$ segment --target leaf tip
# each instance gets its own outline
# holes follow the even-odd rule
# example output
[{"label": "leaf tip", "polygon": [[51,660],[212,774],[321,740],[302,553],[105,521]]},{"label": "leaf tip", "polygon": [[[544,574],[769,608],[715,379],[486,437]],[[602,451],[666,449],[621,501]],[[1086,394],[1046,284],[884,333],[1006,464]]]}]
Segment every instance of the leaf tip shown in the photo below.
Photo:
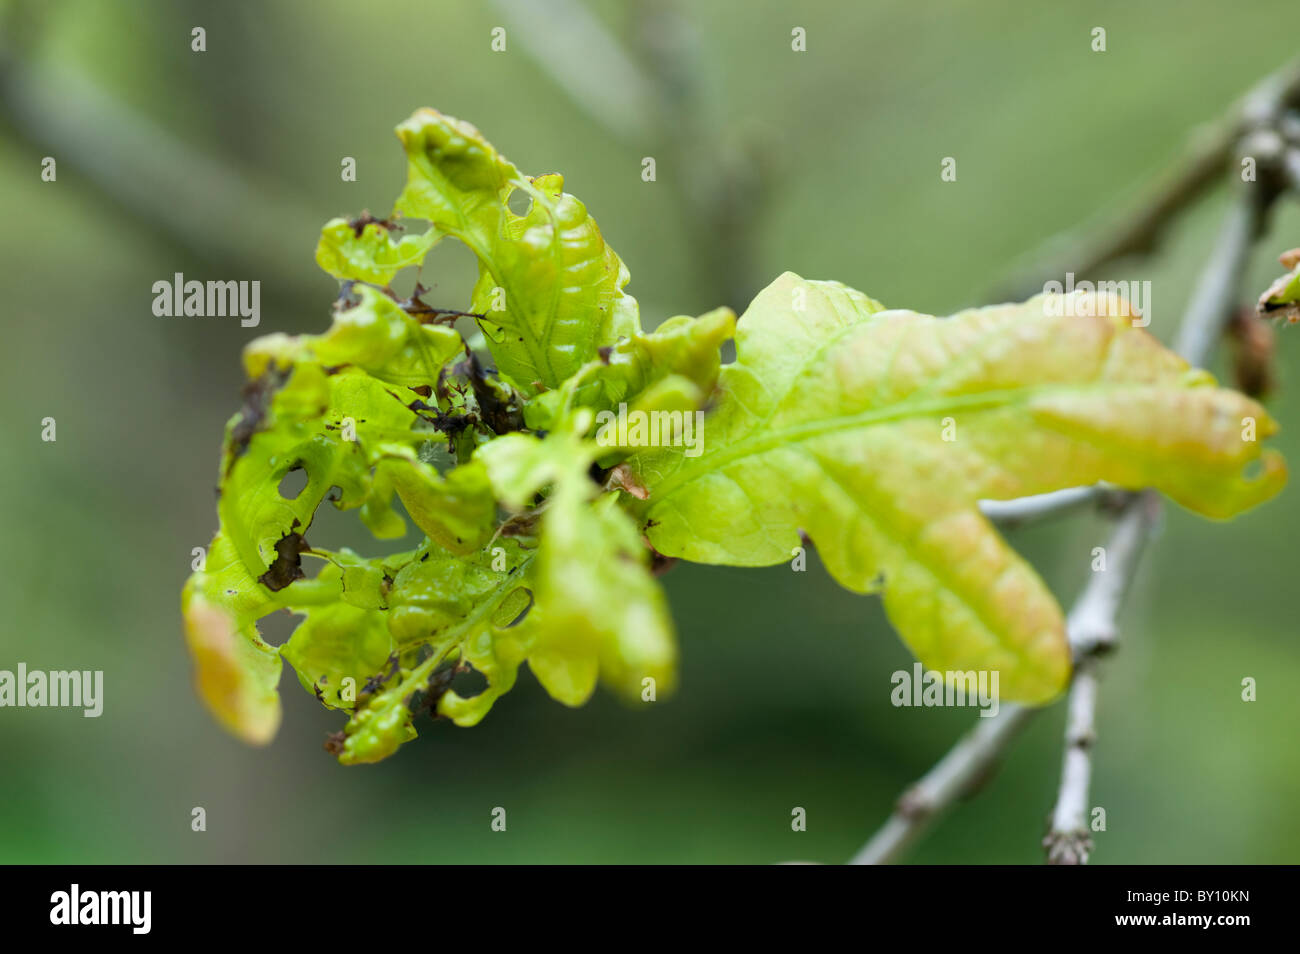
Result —
[{"label": "leaf tip", "polygon": [[249,744],[266,745],[274,738],[282,717],[277,688],[281,659],[275,650],[238,631],[230,614],[193,592],[186,601],[184,612],[186,638],[195,667],[195,682],[198,693],[218,721],[228,730]]}]

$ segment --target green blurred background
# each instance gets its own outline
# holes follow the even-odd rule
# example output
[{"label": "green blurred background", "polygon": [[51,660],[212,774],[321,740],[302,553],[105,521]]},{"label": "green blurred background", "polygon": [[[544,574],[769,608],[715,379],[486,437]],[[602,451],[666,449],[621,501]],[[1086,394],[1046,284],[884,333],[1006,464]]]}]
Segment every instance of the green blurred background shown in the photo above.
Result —
[{"label": "green blurred background", "polygon": [[[891,708],[889,674],[911,662],[874,600],[840,590],[813,560],[807,573],[680,566],[665,577],[684,653],[682,686],[674,698],[634,710],[603,694],[578,711],[551,702],[528,673],[477,729],[421,722],[421,738],[381,765],[341,769],[320,747],[342,719],[318,706],[284,667],[285,725],[269,749],[248,748],[220,731],[194,696],[179,620],[179,588],[216,525],[214,487],[222,425],[239,404],[241,346],[255,334],[322,329],[337,285],[312,262],[317,229],[332,215],[389,210],[405,172],[392,127],[422,104],[471,120],[527,173],[562,171],[629,266],[646,323],[744,301],[783,270],[849,282],[890,305],[940,313],[987,302],[1000,277],[1052,235],[1128,203],[1183,151],[1187,135],[1294,52],[1294,2],[848,2],[571,0],[630,57],[630,71],[607,72],[601,46],[571,11],[546,24],[540,2],[0,2],[0,317],[3,321],[0,668],[104,669],[106,705],[99,720],[72,710],[0,709],[0,862],[757,862],[847,859],[886,816],[896,795],[972,723],[971,711]],[[1294,490],[1229,524],[1208,524],[1171,507],[1123,614],[1124,647],[1104,672],[1093,801],[1109,813],[1094,862],[1300,862],[1299,678],[1293,586],[1300,495]],[[918,862],[1034,862],[1059,779],[1061,706],[1036,721],[980,795],[957,809],[908,857]],[[1182,219],[1157,258],[1110,268],[1109,277],[1153,280],[1156,332],[1167,340],[1226,203],[1223,189]],[[157,319],[150,285],[175,273],[262,281],[262,326],[243,330],[236,319]],[[1011,534],[1064,602],[1078,594],[1105,523],[1087,514]],[[1279,446],[1300,462],[1300,327],[1279,330]],[[1243,301],[1280,272],[1273,256],[1300,241],[1295,201],[1281,205],[1243,287]],[[472,277],[470,257],[443,244],[424,269],[436,304],[463,308]],[[549,62],[557,31],[579,50],[573,76]],[[357,543],[325,507],[312,539]],[[286,637],[292,620],[282,613],[265,627],[274,642]],[[943,156],[958,159],[958,182],[939,181]],[[359,182],[340,181],[342,157],[357,158]],[[1258,679],[1258,702],[1240,701],[1242,677]],[[1090,51],[1092,27],[1107,28],[1108,52]],[[489,830],[493,807],[508,809],[508,832]],[[507,52],[490,51],[492,27],[507,27]],[[57,182],[40,181],[44,155],[58,158]],[[206,28],[207,52],[190,52],[191,27]],[[657,157],[657,182],[641,181],[641,157]],[[57,443],[39,440],[43,417],[57,418]],[[207,809],[207,832],[190,831],[192,807]],[[808,831],[791,832],[792,807],[807,809]],[[791,52],[792,27],[807,29],[807,52]],[[634,84],[668,106],[656,119]]]}]

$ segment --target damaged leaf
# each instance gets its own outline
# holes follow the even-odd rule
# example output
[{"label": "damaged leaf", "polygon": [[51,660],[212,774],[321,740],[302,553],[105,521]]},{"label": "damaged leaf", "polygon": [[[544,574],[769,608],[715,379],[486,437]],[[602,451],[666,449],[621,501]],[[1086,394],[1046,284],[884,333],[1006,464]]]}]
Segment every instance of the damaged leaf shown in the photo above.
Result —
[{"label": "damaged leaf", "polygon": [[[784,275],[759,295],[740,321],[728,309],[670,319],[644,333],[623,264],[559,175],[524,176],[467,123],[424,109],[397,128],[408,160],[408,181],[390,218],[331,219],[322,230],[316,261],[343,284],[328,326],[318,334],[261,336],[246,347],[243,405],[227,424],[219,471],[218,527],[204,566],[185,583],[181,606],[199,694],[221,725],[252,744],[269,742],[279,725],[281,660],[290,662],[304,688],[348,721],[325,745],[344,764],[374,763],[394,753],[430,715],[464,727],[478,723],[528,666],[555,700],[581,706],[601,682],[631,702],[674,689],[678,651],[659,573],[676,559],[753,566],[782,562],[810,536],[836,579],[857,592],[882,592],[889,617],[920,659],[934,669],[998,669],[1006,697],[1043,703],[1063,687],[1070,669],[1060,609],[1039,578],[980,515],[977,504],[1097,481],[1158,489],[1207,517],[1228,517],[1274,495],[1286,477],[1278,453],[1242,436],[1246,419],[1264,439],[1277,427],[1255,401],[1217,387],[1134,326],[1121,299],[1095,297],[1092,317],[1058,317],[1047,298],[939,318],[892,310],[845,286]],[[480,273],[467,308],[432,307],[421,284],[402,285],[445,236],[474,252]],[[411,539],[387,556],[335,549],[312,527],[323,505],[354,512],[377,540]],[[664,417],[657,447],[605,430],[614,414]],[[257,622],[280,609],[302,618],[284,646],[265,643]],[[707,429],[689,446],[670,446],[675,420]],[[473,318],[481,329],[466,343],[454,322]],[[737,360],[723,367],[720,349],[735,335]]]},{"label": "damaged leaf", "polygon": [[[424,108],[398,127],[397,131],[408,156],[408,181],[395,209],[405,216],[428,220],[433,232],[459,239],[477,256],[480,272],[469,311],[486,315],[480,322],[500,372],[523,392],[535,394],[537,384],[554,389],[604,347],[640,330],[636,301],[622,292],[630,273],[604,239],[581,201],[563,191],[564,178],[556,174],[528,178],[496,151],[473,125]],[[528,197],[528,212],[518,216],[507,203],[516,191]]]}]

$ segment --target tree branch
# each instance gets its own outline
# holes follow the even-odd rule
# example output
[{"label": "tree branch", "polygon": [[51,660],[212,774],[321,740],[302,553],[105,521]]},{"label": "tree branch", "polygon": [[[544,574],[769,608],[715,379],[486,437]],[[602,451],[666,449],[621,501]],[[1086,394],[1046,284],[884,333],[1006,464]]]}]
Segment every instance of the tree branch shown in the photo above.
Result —
[{"label": "tree branch", "polygon": [[651,139],[666,109],[654,83],[585,4],[572,0],[494,0],[494,4],[506,17],[512,28],[508,38],[518,41],[542,71],[549,75],[573,102],[604,129],[626,145],[641,147]]},{"label": "tree branch", "polygon": [[1127,494],[1104,550],[1106,563],[1105,568],[1094,573],[1072,609],[1067,625],[1067,635],[1075,663],[1104,654],[1112,649],[1117,639],[1116,619],[1150,532],[1157,522],[1160,508],[1160,495],[1152,490]]},{"label": "tree branch", "polygon": [[250,236],[283,234],[298,229],[305,240],[313,241],[320,219],[297,200],[285,197],[283,184],[272,187],[251,180],[172,135],[159,124],[126,106],[77,70],[23,60],[0,45],[0,128],[7,128],[38,154],[57,158],[59,173],[74,173],[127,215],[205,259],[235,263],[245,271],[275,275],[277,285],[301,294],[318,291],[299,269],[297,247],[293,242],[250,242]]},{"label": "tree branch", "polygon": [[1175,338],[1174,349],[1193,366],[1204,366],[1223,334],[1224,327],[1235,305],[1241,275],[1247,264],[1251,248],[1261,231],[1267,207],[1275,196],[1271,189],[1244,186],[1224,219],[1214,248],[1198,282]]},{"label": "tree branch", "polygon": [[1208,130],[1201,130],[1191,136],[1179,167],[1152,186],[1151,191],[1123,216],[1061,235],[1046,242],[1046,251],[999,287],[992,300],[1020,300],[1037,293],[1046,279],[1063,277],[1069,271],[1082,278],[1094,274],[1113,261],[1132,254],[1148,254],[1156,250],[1174,219],[1218,182],[1229,169],[1238,143],[1254,129],[1277,125],[1284,110],[1300,103],[1300,58],[1296,59],[1269,76],[1234,104],[1228,115]]},{"label": "tree branch", "polygon": [[1135,208],[1121,219],[1109,221],[1101,225],[1091,224],[1048,240],[1046,255],[1022,269],[994,292],[993,300],[1020,300],[1041,292],[1042,275],[1063,277],[1069,271],[1079,277],[1095,274],[1112,262],[1129,255],[1149,254],[1157,249],[1166,231],[1178,214],[1191,205],[1221,178],[1230,160],[1236,126],[1224,125],[1209,131],[1202,130],[1192,136],[1185,150],[1188,155],[1174,172],[1157,182]]},{"label": "tree branch", "polygon": [[1118,491],[1105,485],[1076,487],[1003,501],[991,500],[980,501],[980,510],[988,519],[1005,527],[1014,527],[1051,517],[1064,515],[1091,505],[1103,505],[1108,501],[1113,501]]},{"label": "tree branch", "polygon": [[969,794],[988,776],[1003,752],[1038,710],[1014,704],[1003,704],[995,717],[983,718],[928,772],[901,795],[891,816],[849,863],[858,865],[891,863],[927,831],[942,813],[956,800]]},{"label": "tree branch", "polygon": [[1091,751],[1095,738],[1095,717],[1098,682],[1097,660],[1113,648],[1118,638],[1116,623],[1118,611],[1127,592],[1146,543],[1160,512],[1160,497],[1150,490],[1131,495],[1117,520],[1105,550],[1106,568],[1093,574],[1071,615],[1067,630],[1076,666],[1069,697],[1061,782],[1049,832],[1043,840],[1051,864],[1084,864],[1092,848],[1087,819],[1091,774]]},{"label": "tree branch", "polygon": [[1095,740],[1095,712],[1098,681],[1094,663],[1090,661],[1077,668],[1071,688],[1066,727],[1066,743],[1060,788],[1049,831],[1043,842],[1050,864],[1085,864],[1093,847],[1088,828],[1088,805],[1091,776],[1091,749]]},{"label": "tree branch", "polygon": [[988,500],[979,503],[982,514],[992,521],[1007,526],[1015,526],[1052,516],[1056,516],[1079,509],[1094,502],[1099,496],[1101,489],[1097,486],[1071,488],[1004,501]]},{"label": "tree branch", "polygon": [[1297,194],[1300,194],[1300,148],[1293,146],[1287,150],[1284,160],[1289,189]]}]

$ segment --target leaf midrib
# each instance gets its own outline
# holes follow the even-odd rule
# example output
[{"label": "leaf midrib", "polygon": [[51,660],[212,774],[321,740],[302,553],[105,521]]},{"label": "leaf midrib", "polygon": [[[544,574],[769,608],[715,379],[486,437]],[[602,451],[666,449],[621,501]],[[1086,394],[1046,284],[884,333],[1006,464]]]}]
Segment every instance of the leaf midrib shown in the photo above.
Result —
[{"label": "leaf midrib", "polygon": [[698,463],[687,463],[664,481],[650,489],[650,496],[645,505],[647,511],[669,497],[686,484],[744,458],[756,456],[792,443],[796,443],[827,434],[874,426],[914,417],[941,417],[957,411],[981,411],[1014,405],[1052,389],[1028,387],[1014,389],[953,396],[922,402],[905,402],[887,407],[800,423],[777,430],[768,430],[748,436],[720,451],[700,457]]}]

